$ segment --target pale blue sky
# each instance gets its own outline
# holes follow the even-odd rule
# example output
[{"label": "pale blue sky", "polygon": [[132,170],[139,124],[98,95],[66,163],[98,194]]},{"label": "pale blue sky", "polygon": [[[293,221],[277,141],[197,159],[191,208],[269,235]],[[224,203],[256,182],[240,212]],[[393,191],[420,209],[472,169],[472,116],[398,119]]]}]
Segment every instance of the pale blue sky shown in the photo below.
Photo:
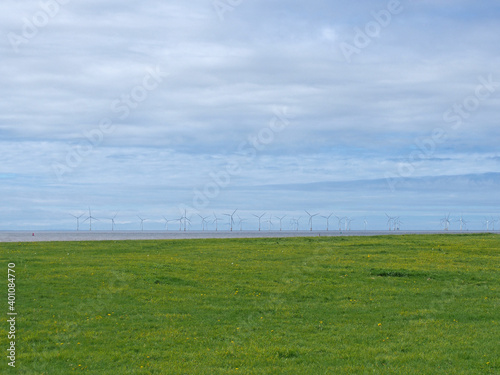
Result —
[{"label": "pale blue sky", "polygon": [[[485,217],[500,216],[498,187],[500,182],[499,118],[500,98],[500,4],[496,1],[320,1],[242,0],[237,6],[226,0],[162,1],[28,1],[4,1],[0,6],[0,149],[0,229],[72,229],[76,226],[70,214],[81,214],[91,205],[96,217],[107,218],[119,212],[116,220],[118,229],[139,229],[137,215],[148,218],[144,228],[163,229],[162,216],[175,218],[186,206],[191,215],[221,213],[239,208],[251,230],[256,224],[252,214],[262,212],[293,216],[303,215],[303,210],[354,217],[360,229],[366,216],[373,229],[385,228],[385,211],[401,216],[406,229],[439,229],[439,220],[448,212],[468,218],[470,229],[480,229]],[[109,219],[96,223],[95,229],[109,229]]]}]

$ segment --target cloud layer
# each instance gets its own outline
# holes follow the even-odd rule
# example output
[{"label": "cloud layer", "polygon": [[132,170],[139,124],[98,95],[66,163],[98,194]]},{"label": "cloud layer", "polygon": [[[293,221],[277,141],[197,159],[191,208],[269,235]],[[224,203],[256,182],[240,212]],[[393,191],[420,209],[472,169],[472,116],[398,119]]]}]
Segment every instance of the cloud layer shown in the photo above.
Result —
[{"label": "cloud layer", "polygon": [[[45,228],[69,228],[73,223],[68,213],[94,206],[106,213],[127,212],[131,218],[138,212],[161,218],[160,211],[177,212],[184,204],[194,212],[209,212],[235,206],[250,210],[267,210],[267,204],[284,213],[316,207],[342,207],[343,212],[368,210],[371,215],[383,214],[382,207],[400,197],[394,209],[414,218],[414,226],[424,226],[418,219],[421,205],[431,208],[444,193],[441,186],[428,189],[421,204],[412,199],[412,193],[425,177],[466,176],[458,180],[466,187],[484,173],[500,173],[498,111],[500,104],[499,4],[493,1],[359,1],[347,4],[339,1],[242,1],[238,3],[225,1],[146,1],[138,3],[48,0],[44,1],[7,2],[0,7],[1,35],[0,100],[0,189],[5,197],[1,206],[6,218],[0,229]],[[493,196],[483,196],[483,203],[458,196],[442,200],[442,211],[470,211],[480,215],[498,211],[499,200]],[[355,197],[346,191],[326,203],[324,191],[309,183],[351,183],[357,186]],[[388,181],[387,186],[377,185],[376,206],[359,196],[370,197],[370,185],[359,181]],[[311,187],[298,195],[296,185]],[[335,197],[338,185],[332,184],[330,196]],[[196,202],[197,191],[204,196]],[[217,194],[209,189],[216,184]]]}]

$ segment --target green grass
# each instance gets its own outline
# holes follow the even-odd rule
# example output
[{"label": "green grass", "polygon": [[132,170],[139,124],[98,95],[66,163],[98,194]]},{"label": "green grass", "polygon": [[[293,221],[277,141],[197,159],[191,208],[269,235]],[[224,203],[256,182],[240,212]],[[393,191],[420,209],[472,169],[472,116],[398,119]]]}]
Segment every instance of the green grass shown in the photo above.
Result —
[{"label": "green grass", "polygon": [[[0,264],[5,276],[0,313],[6,317],[7,263],[16,262],[17,292],[17,368],[8,368],[6,356],[2,355],[0,373],[57,375],[84,372],[95,374],[479,374],[500,374],[500,273],[500,237],[493,235],[424,235],[416,236],[148,241],[42,243],[0,243]],[[2,319],[0,341],[2,350],[7,349],[7,323]]]}]

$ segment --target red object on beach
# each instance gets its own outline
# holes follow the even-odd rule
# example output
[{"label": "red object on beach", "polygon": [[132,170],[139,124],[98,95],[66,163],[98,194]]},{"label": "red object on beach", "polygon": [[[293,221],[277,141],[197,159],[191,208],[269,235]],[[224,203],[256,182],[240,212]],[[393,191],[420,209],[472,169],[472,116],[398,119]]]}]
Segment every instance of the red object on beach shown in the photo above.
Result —
[{"label": "red object on beach", "polygon": [[32,236],[35,236],[34,232],[33,234],[32,232]]}]

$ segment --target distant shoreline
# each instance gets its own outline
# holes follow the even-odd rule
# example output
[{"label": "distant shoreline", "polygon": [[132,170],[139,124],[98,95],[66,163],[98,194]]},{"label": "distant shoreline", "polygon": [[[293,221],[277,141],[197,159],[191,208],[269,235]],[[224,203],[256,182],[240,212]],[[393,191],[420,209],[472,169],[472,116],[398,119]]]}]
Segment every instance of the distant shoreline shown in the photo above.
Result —
[{"label": "distant shoreline", "polygon": [[215,231],[106,231],[32,231],[20,230],[18,231],[0,231],[0,243],[13,242],[36,242],[59,241],[67,242],[78,241],[113,241],[136,240],[167,240],[190,239],[218,239],[241,238],[276,238],[285,237],[354,236],[375,236],[398,235],[441,234],[468,234],[491,233],[500,233],[499,231],[444,231],[440,230],[434,231],[380,231],[376,230],[370,231],[361,231],[357,230],[347,231],[328,231],[324,230],[314,231]]}]

